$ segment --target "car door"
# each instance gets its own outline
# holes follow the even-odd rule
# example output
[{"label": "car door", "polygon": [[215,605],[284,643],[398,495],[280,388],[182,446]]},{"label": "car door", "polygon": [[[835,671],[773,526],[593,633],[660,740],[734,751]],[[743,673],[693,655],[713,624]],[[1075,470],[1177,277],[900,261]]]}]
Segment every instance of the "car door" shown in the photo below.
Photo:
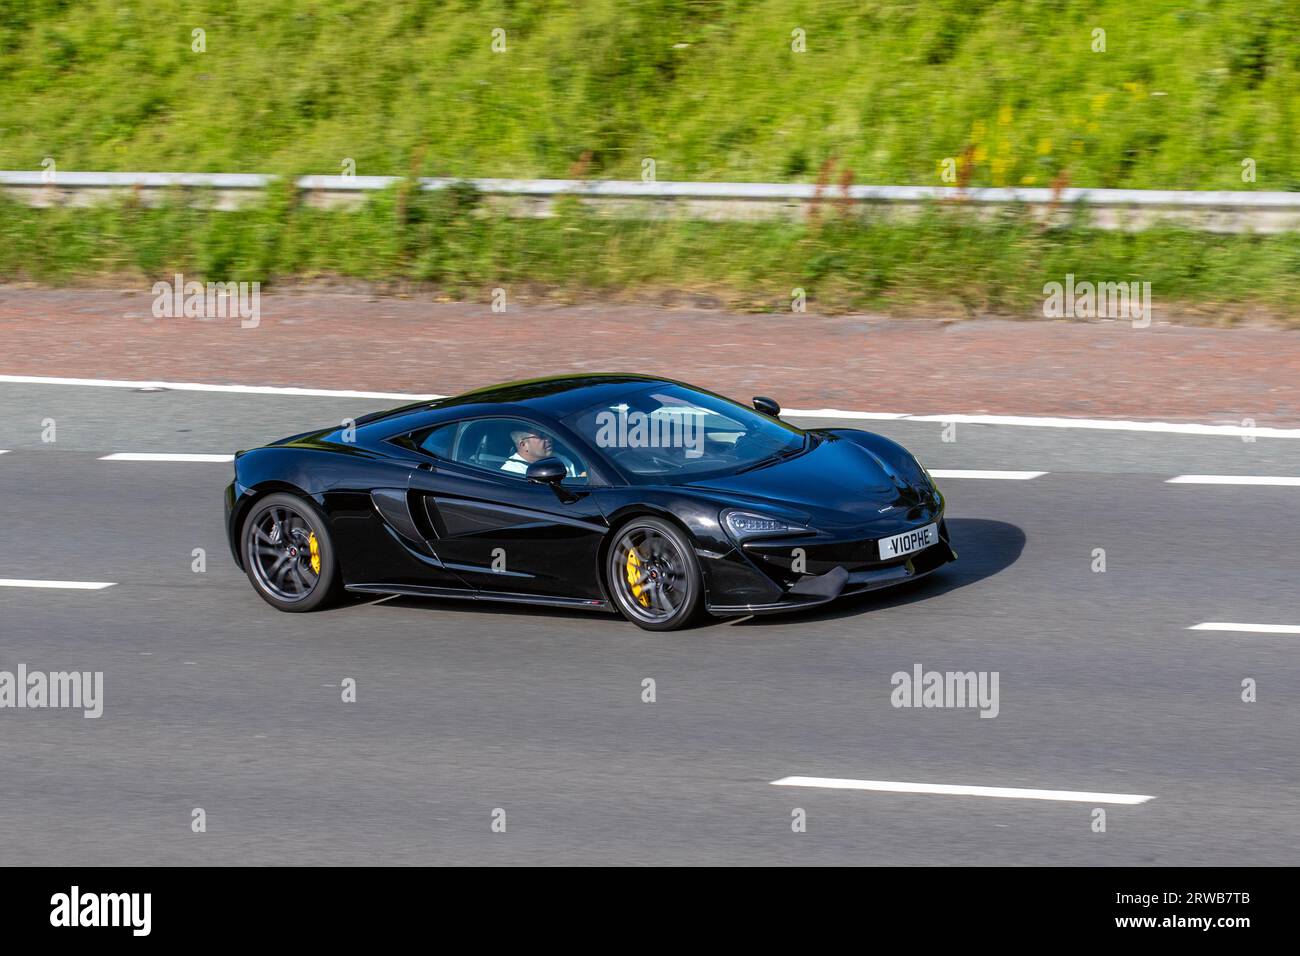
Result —
[{"label": "car door", "polygon": [[511,458],[514,450],[511,435],[545,428],[520,418],[473,418],[444,426],[421,441],[422,447],[435,458],[431,468],[413,471],[410,486],[414,503],[421,509],[430,545],[444,565],[481,592],[587,603],[604,600],[599,583],[598,552],[608,526],[576,453],[560,444],[554,452],[572,464],[574,475],[557,488],[528,481],[522,472],[527,465]]}]

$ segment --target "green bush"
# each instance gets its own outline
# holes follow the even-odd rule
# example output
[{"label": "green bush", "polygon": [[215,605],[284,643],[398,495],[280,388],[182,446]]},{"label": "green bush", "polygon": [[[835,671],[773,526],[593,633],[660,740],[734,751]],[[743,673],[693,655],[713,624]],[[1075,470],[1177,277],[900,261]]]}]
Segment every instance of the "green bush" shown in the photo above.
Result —
[{"label": "green bush", "polygon": [[[640,177],[643,158],[654,158],[660,180],[839,181],[936,184],[943,159],[967,157],[971,184],[1159,188],[1300,189],[1300,9],[1293,0],[882,0],[509,0],[369,3],[352,0],[89,0],[79,3],[0,0],[0,168],[36,169],[47,155],[62,169],[306,172],[337,173],[352,158],[360,175]],[[1258,183],[1240,180],[1244,158],[1257,160]],[[1106,30],[1106,52],[1091,50],[1096,29]],[[505,30],[505,52],[492,52],[495,29]],[[795,30],[803,31],[807,52],[791,51]],[[192,52],[195,29],[204,30],[205,52]]]}]

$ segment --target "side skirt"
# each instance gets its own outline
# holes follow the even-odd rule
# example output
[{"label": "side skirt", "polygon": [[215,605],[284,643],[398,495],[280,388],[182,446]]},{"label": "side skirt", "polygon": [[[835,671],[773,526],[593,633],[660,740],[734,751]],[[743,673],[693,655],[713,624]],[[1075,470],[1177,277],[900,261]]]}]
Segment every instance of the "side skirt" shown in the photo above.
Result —
[{"label": "side skirt", "polygon": [[607,612],[612,610],[606,601],[499,592],[475,591],[429,586],[385,584],[353,584],[344,586],[348,592],[438,598],[447,598],[570,608]]}]

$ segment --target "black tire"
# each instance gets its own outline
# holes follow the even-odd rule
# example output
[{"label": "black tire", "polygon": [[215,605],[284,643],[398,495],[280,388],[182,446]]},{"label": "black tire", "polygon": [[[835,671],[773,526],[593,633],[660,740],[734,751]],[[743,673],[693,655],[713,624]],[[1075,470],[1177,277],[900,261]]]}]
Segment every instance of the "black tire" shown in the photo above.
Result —
[{"label": "black tire", "polygon": [[[241,551],[247,576],[255,591],[271,606],[285,612],[308,612],[325,606],[336,598],[340,581],[336,554],[323,516],[312,503],[305,499],[288,493],[274,493],[259,500],[253,505],[241,528]],[[314,536],[319,570],[314,570],[311,541]]]},{"label": "black tire", "polygon": [[606,557],[606,585],[616,608],[629,620],[647,631],[670,631],[687,626],[696,616],[703,600],[703,585],[698,559],[688,538],[674,525],[664,520],[647,516],[632,519],[615,532]]}]

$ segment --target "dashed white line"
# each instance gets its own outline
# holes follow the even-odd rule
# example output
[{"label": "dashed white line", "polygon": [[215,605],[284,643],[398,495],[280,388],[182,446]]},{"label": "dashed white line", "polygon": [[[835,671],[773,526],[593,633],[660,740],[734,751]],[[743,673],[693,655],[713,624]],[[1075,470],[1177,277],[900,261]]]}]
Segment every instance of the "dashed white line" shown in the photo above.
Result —
[{"label": "dashed white line", "polygon": [[1185,484],[1233,485],[1286,486],[1300,486],[1300,477],[1292,476],[1227,475],[1182,475],[1167,479],[1166,483]]},{"label": "dashed white line", "polygon": [[230,454],[191,454],[167,453],[115,453],[100,457],[101,461],[161,462],[229,462],[233,461],[234,456]]},{"label": "dashed white line", "polygon": [[1248,633],[1291,634],[1300,634],[1300,625],[1260,624],[1256,624],[1229,622],[1207,622],[1190,626],[1188,630]]},{"label": "dashed white line", "polygon": [[1114,793],[935,784],[819,777],[790,776],[771,782],[776,786],[783,786],[870,791],[896,793],[997,797],[1002,798],[1135,805],[1154,799],[1151,795]]},{"label": "dashed white line", "polygon": [[115,582],[68,581],[58,580],[11,579],[0,579],[0,587],[59,589],[88,590],[99,590],[114,586]]},{"label": "dashed white line", "polygon": [[931,469],[929,473],[933,478],[959,478],[1005,480],[1027,480],[1039,477],[1048,473],[1041,471],[974,470],[956,469]]}]

